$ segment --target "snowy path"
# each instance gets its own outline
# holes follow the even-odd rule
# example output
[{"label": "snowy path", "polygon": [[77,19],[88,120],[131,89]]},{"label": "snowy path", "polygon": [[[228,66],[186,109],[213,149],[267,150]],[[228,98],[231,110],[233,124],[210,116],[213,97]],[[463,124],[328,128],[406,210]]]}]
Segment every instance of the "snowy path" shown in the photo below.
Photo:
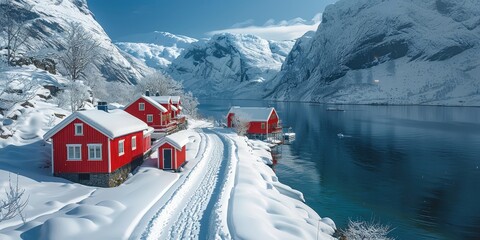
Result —
[{"label": "snowy path", "polygon": [[230,162],[232,145],[224,136],[211,130],[206,129],[203,137],[206,141],[206,146],[204,151],[196,166],[192,169],[179,188],[171,195],[169,200],[163,205],[151,219],[141,238],[146,239],[229,239],[230,235],[226,224],[227,218],[227,207],[221,203],[227,203],[230,193],[233,186],[235,163]]}]

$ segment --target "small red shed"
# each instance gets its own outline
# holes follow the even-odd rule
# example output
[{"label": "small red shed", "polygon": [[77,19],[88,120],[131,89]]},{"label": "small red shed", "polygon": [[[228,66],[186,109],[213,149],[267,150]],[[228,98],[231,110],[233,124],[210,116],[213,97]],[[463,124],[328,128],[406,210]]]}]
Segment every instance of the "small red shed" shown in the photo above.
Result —
[{"label": "small red shed", "polygon": [[156,142],[152,147],[152,149],[158,149],[158,155],[157,166],[161,169],[177,170],[185,164],[186,160],[186,145],[189,141],[189,135],[187,131],[179,131],[163,138]]},{"label": "small red shed", "polygon": [[235,106],[230,109],[227,115],[227,126],[231,128],[235,126],[235,118],[242,122],[248,123],[248,127],[247,134],[254,135],[264,135],[281,133],[282,129],[276,110],[272,107],[243,107]]},{"label": "small red shed", "polygon": [[115,110],[108,112],[97,110],[88,110],[73,113],[45,134],[43,140],[52,140],[52,173],[56,176],[63,177],[72,181],[90,185],[109,187],[120,184],[127,176],[134,166],[129,165],[134,161],[141,164],[145,153],[149,151],[150,134],[154,131],[148,125],[123,110]]}]

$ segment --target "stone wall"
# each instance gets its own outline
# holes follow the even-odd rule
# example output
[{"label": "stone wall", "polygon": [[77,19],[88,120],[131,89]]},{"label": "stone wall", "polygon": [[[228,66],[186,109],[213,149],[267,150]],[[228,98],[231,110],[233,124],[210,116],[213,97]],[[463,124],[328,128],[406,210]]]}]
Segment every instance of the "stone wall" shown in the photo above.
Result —
[{"label": "stone wall", "polygon": [[57,173],[53,175],[64,178],[73,182],[79,183],[84,185],[100,187],[114,187],[118,186],[124,182],[125,182],[128,177],[128,174],[132,172],[132,171],[143,163],[143,157],[140,157],[111,173]]}]

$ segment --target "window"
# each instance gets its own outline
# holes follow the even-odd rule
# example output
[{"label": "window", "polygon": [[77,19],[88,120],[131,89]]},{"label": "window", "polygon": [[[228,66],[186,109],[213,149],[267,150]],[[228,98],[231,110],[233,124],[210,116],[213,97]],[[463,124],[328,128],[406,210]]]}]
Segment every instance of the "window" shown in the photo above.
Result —
[{"label": "window", "polygon": [[124,155],[125,151],[124,153],[124,144],[125,140],[120,140],[118,146],[118,150],[119,156],[120,156]]},{"label": "window", "polygon": [[163,125],[163,114],[160,114],[160,125]]},{"label": "window", "polygon": [[261,123],[261,129],[265,129],[265,123]]},{"label": "window", "polygon": [[133,136],[131,140],[132,151],[133,150],[137,149],[136,148],[136,136]]},{"label": "window", "polygon": [[145,103],[139,103],[138,108],[139,106],[139,111],[144,111],[145,109]]},{"label": "window", "polygon": [[67,144],[67,160],[71,160],[76,161],[81,160],[81,144]]},{"label": "window", "polygon": [[82,136],[83,134],[83,124],[81,123],[76,123],[78,124],[74,124],[75,128],[75,136]]},{"label": "window", "polygon": [[147,114],[147,122],[153,122],[153,115],[151,114]]},{"label": "window", "polygon": [[102,145],[100,144],[88,144],[88,160],[102,160]]}]

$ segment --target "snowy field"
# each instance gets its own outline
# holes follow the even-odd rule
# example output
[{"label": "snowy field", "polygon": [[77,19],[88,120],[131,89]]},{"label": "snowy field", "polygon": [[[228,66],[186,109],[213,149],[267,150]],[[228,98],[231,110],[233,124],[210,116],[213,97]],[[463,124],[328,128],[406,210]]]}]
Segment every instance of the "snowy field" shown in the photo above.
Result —
[{"label": "snowy field", "polygon": [[[8,126],[13,136],[0,140],[0,185],[4,188],[8,187],[9,175],[15,180],[18,173],[19,185],[28,197],[28,204],[24,211],[26,225],[17,217],[0,223],[0,239],[226,239],[316,239],[331,239],[335,228],[333,221],[328,218],[322,218],[304,203],[302,194],[279,182],[275,174],[265,163],[271,162],[268,144],[239,137],[228,129],[214,128],[209,122],[190,120],[189,141],[187,145],[187,163],[181,173],[160,170],[155,168],[156,152],[118,188],[104,188],[85,186],[52,176],[50,165],[50,144],[42,140],[43,134],[70,113],[37,96],[32,102],[33,107],[18,107],[5,115],[18,115],[14,123]],[[1,191],[0,198],[5,197],[5,192]]]}]

